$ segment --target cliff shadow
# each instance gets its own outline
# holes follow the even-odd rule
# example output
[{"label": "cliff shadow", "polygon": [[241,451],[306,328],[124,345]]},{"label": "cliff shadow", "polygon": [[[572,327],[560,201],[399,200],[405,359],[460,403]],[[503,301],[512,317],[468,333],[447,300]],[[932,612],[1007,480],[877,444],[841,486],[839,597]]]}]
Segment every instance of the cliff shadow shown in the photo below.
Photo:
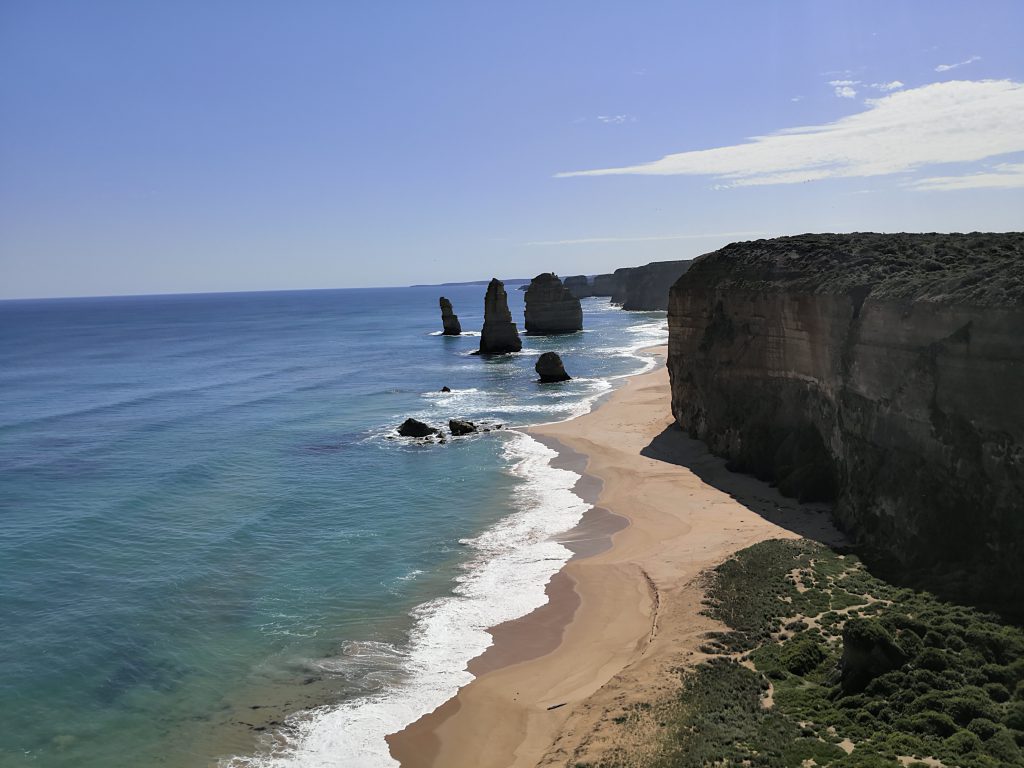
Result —
[{"label": "cliff shadow", "polygon": [[797,499],[783,496],[777,488],[753,476],[728,470],[725,460],[713,455],[703,442],[689,437],[677,424],[672,424],[655,437],[640,453],[647,458],[686,468],[707,484],[727,494],[744,506],[770,522],[800,536],[842,551],[850,549],[851,543],[832,521],[832,504],[820,502],[801,503]]}]

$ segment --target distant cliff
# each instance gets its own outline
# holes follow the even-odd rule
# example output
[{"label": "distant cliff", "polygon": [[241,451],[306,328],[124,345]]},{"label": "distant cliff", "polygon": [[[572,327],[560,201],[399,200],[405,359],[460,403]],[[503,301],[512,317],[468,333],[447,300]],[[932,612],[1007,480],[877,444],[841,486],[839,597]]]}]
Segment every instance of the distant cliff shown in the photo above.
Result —
[{"label": "distant cliff", "polygon": [[692,261],[675,261],[655,262],[639,267],[626,267],[618,269],[613,273],[597,275],[591,280],[581,275],[564,278],[564,285],[577,299],[593,296],[609,296],[612,302],[620,305],[627,310],[666,310],[668,306],[669,291],[674,282],[686,271]]},{"label": "distant cliff", "polygon": [[583,326],[583,319],[580,301],[562,282],[554,273],[543,273],[533,278],[524,296],[525,306],[525,330],[531,334],[553,334],[570,333],[581,330]]},{"label": "distant cliff", "polygon": [[835,499],[837,520],[862,543],[910,568],[970,572],[962,585],[1019,609],[1024,598],[1024,233],[951,235],[810,235],[734,244],[699,258],[672,289],[669,310],[669,367],[674,415],[681,426],[740,469],[777,482],[783,492],[808,499]]},{"label": "distant cliff", "polygon": [[623,310],[667,310],[669,303],[669,292],[674,283],[690,268],[691,260],[675,261],[653,262],[643,266],[630,269],[624,276],[625,285],[621,295]]}]

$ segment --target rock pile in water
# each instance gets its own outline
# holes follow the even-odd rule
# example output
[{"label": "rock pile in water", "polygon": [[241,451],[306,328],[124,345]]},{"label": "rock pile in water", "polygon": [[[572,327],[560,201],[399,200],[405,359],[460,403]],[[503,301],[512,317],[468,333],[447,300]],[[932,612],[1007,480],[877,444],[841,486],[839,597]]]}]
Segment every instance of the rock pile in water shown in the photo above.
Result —
[{"label": "rock pile in water", "polygon": [[407,418],[398,428],[398,434],[404,437],[414,437],[419,438],[428,437],[433,435],[440,434],[439,430],[428,425],[414,418]]},{"label": "rock pile in water", "polygon": [[560,279],[553,273],[543,273],[533,278],[525,294],[525,329],[528,334],[550,334],[571,333],[581,330],[583,326],[581,305],[579,299],[563,285]]},{"label": "rock pile in water", "polygon": [[484,319],[479,350],[479,354],[488,355],[505,354],[522,350],[522,343],[508,307],[507,295],[503,283],[494,277],[489,283],[485,298]]},{"label": "rock pile in water", "polygon": [[460,322],[458,316],[454,314],[452,304],[448,298],[441,296],[439,302],[441,311],[443,327],[443,335],[460,335],[462,331]]}]

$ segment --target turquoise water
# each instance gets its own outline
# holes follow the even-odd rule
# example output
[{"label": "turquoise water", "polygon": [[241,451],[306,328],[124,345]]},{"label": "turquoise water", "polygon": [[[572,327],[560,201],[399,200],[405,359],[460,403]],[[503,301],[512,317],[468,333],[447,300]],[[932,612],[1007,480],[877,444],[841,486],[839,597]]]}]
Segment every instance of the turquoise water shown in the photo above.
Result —
[{"label": "turquoise water", "polygon": [[[585,409],[619,377],[645,367],[635,350],[664,340],[664,313],[624,313],[600,299],[584,299],[586,332],[563,337],[527,338],[521,355],[487,359],[470,355],[478,337],[441,337],[436,288],[410,288],[0,302],[0,765],[91,766],[134,765],[391,765],[381,735],[431,709],[467,680],[464,663],[488,642],[482,628],[530,610],[543,600],[543,584],[568,554],[551,536],[574,524],[586,506],[568,491],[576,476],[547,466],[551,451],[506,427],[566,418]],[[507,429],[429,447],[394,438],[394,427],[410,414],[439,425],[452,416],[502,423]],[[444,288],[467,330],[480,328],[484,287]],[[531,367],[540,351],[559,350],[574,381],[538,386]],[[513,314],[522,323],[522,292],[509,290]]]}]

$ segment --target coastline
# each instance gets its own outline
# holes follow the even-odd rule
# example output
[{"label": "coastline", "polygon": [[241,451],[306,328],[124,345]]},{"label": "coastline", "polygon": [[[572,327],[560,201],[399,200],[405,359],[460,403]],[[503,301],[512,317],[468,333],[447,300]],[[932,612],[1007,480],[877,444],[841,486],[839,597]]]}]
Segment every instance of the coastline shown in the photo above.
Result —
[{"label": "coastline", "polygon": [[572,559],[548,582],[546,604],[522,618],[491,628],[494,644],[467,666],[475,678],[441,707],[388,738],[392,756],[405,768],[507,768],[511,766],[561,765],[602,754],[601,721],[620,715],[631,703],[648,700],[673,687],[673,670],[705,658],[698,649],[703,635],[717,626],[701,612],[703,593],[697,577],[738,550],[764,539],[806,537],[831,543],[844,541],[830,523],[825,505],[802,505],[751,477],[732,474],[698,442],[687,438],[671,419],[664,346],[644,351],[661,359],[653,370],[630,377],[590,412],[567,421],[532,427],[524,431],[560,453],[551,463],[582,474],[574,490],[592,507],[578,526],[556,539],[575,551]]}]

